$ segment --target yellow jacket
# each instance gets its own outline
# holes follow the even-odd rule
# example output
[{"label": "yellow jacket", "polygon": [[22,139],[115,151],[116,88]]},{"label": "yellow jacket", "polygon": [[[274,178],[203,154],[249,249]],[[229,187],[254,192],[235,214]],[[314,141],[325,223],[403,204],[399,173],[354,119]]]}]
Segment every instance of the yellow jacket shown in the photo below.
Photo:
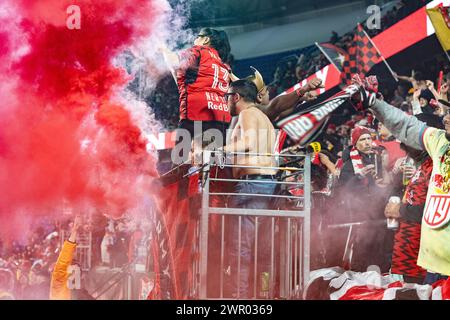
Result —
[{"label": "yellow jacket", "polygon": [[50,300],[71,300],[71,290],[67,287],[67,282],[70,275],[67,271],[72,262],[74,253],[76,249],[76,243],[73,243],[66,240],[64,243],[52,273],[50,288]]}]

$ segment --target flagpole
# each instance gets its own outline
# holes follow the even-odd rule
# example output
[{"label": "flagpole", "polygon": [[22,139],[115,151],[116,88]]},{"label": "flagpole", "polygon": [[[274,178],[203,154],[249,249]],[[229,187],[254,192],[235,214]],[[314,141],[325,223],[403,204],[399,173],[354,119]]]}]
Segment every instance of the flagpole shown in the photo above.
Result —
[{"label": "flagpole", "polygon": [[448,52],[444,49],[444,51],[446,55],[446,56],[450,63],[450,56]]},{"label": "flagpole", "polygon": [[316,41],[315,44],[319,49],[325,56],[330,62],[330,63],[334,65],[337,70],[341,72],[341,70],[339,69],[335,63],[329,56],[321,47]]},{"label": "flagpole", "polygon": [[[362,26],[361,27],[361,28],[366,36],[375,48],[380,56],[381,56],[383,62],[384,62],[388,69],[391,73],[391,74],[398,83],[399,81],[394,72],[383,56],[380,51],[372,40],[366,32]],[[359,23],[358,25],[360,25]]]}]

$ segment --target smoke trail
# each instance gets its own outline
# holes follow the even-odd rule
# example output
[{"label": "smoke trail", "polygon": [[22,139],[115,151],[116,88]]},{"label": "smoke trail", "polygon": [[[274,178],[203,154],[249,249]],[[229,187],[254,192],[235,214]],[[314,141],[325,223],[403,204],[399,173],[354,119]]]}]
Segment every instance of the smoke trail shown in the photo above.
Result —
[{"label": "smoke trail", "polygon": [[163,9],[161,14],[154,19],[154,28],[151,35],[129,48],[132,56],[131,73],[134,74],[139,82],[139,96],[144,97],[150,95],[155,88],[159,80],[168,75],[169,69],[161,54],[160,49],[162,45],[174,51],[193,45],[195,37],[192,30],[186,28],[188,20],[187,19],[190,13],[190,7],[195,2],[204,2],[204,0],[185,0],[171,1],[171,5],[164,0],[160,2]]},{"label": "smoke trail", "polygon": [[164,30],[163,18],[172,13],[166,1],[131,0],[82,0],[77,2],[81,13],[80,29],[69,29],[66,24],[68,16],[66,10],[72,1],[50,0],[37,1],[29,0],[5,0],[0,6],[0,98],[2,102],[0,109],[0,190],[2,197],[0,208],[0,233],[11,235],[20,231],[18,215],[23,210],[34,217],[51,211],[55,216],[61,215],[63,201],[75,211],[86,213],[90,210],[117,216],[132,208],[151,191],[151,178],[155,176],[154,160],[146,150],[146,143],[143,133],[158,129],[143,103],[136,101],[124,89],[132,77],[115,62],[115,58],[125,50],[134,47],[151,46],[151,41]]}]

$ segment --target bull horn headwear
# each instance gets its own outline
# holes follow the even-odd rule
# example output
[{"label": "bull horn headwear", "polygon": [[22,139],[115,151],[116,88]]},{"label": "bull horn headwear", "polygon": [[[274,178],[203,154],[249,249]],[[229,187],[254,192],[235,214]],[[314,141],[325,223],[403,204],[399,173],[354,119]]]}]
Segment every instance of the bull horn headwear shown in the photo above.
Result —
[{"label": "bull horn headwear", "polygon": [[[256,86],[259,94],[266,86],[264,80],[262,76],[258,70],[252,66],[249,67],[254,71],[254,74],[246,77],[245,79],[252,81]],[[232,73],[231,72],[230,77],[231,81],[236,81],[241,79],[237,77],[237,76]]]}]

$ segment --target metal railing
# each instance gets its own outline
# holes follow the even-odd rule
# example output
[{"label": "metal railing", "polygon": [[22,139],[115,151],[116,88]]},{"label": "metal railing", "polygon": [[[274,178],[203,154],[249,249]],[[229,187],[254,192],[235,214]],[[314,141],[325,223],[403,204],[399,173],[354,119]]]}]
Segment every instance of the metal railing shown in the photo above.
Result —
[{"label": "metal railing", "polygon": [[[281,171],[296,172],[286,177],[298,176],[296,181],[285,181],[278,179],[274,181],[256,180],[246,180],[234,177],[229,179],[217,176],[218,170],[228,168],[254,168],[261,169],[263,167],[224,163],[217,164],[210,151],[205,151],[202,172],[202,198],[200,219],[197,232],[198,242],[195,246],[199,250],[198,259],[194,261],[193,272],[197,279],[193,292],[199,299],[252,298],[271,299],[275,298],[288,299],[301,299],[303,290],[309,279],[310,267],[310,239],[311,181],[310,173],[311,169],[311,163],[309,155],[251,154],[244,154],[256,157],[260,156],[280,158],[287,157],[294,157],[303,160],[304,168],[276,166],[268,168]],[[239,297],[239,290],[242,266],[240,257],[241,251],[241,240],[243,235],[242,222],[244,217],[251,217],[255,225],[254,233],[252,237],[252,265],[248,267],[253,273],[253,277],[248,278],[252,287],[247,297]],[[270,194],[223,192],[211,192],[210,182],[222,184],[246,182],[272,184],[276,185],[278,189],[299,187],[304,191],[301,196],[289,193],[281,194]],[[238,247],[236,277],[236,292],[225,292],[225,277],[230,275],[226,271],[229,261],[226,261],[230,248],[225,239],[226,222],[231,219],[238,220]],[[208,245],[213,236],[218,236],[220,244],[219,253],[219,295],[214,297],[209,294],[208,283],[216,275],[208,265],[211,261],[208,255],[208,250],[216,250]],[[257,197],[263,199],[280,200],[285,202],[275,207],[269,207],[261,209],[233,208],[228,206],[230,197]],[[264,223],[270,227],[270,233],[261,235],[269,238],[262,242],[270,243],[270,265],[268,273],[261,274],[261,281],[258,281],[258,265],[262,263],[258,258],[258,250],[260,246],[259,222]],[[220,227],[220,233],[214,235],[210,234],[210,219],[212,215],[219,215]],[[225,206],[211,206],[211,197],[226,197]],[[216,176],[211,178],[211,169],[216,169]],[[243,153],[231,153],[235,156]],[[284,207],[289,203],[289,208]],[[267,267],[267,262],[262,261]]]}]

